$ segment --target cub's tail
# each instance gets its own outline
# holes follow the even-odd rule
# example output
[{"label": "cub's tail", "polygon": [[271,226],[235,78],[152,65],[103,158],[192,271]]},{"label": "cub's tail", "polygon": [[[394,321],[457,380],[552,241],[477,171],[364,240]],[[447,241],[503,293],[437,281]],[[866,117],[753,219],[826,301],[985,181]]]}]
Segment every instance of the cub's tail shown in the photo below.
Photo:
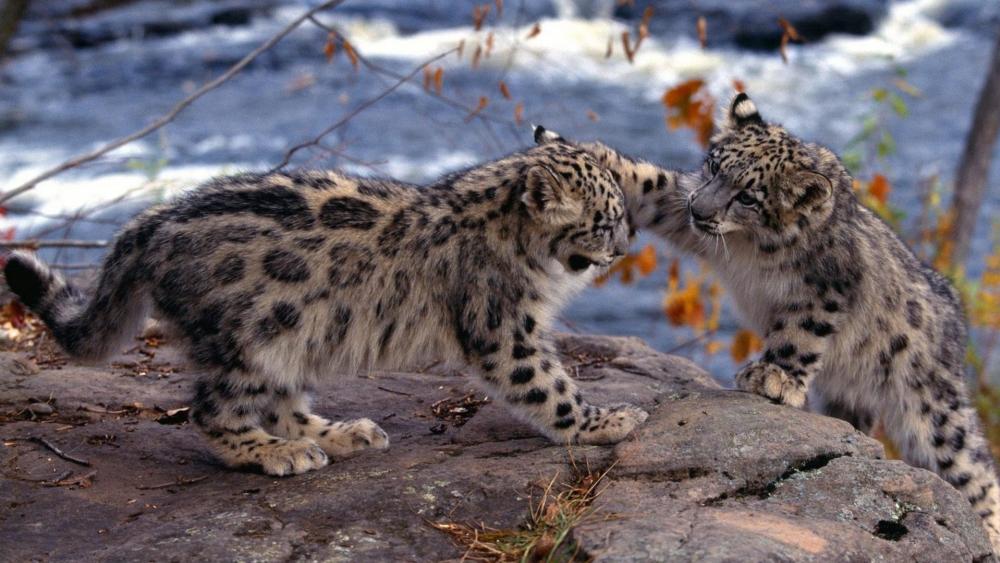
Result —
[{"label": "cub's tail", "polygon": [[7,284],[25,306],[39,316],[65,351],[73,356],[89,359],[99,359],[118,346],[124,338],[136,333],[145,317],[146,303],[140,274],[140,252],[135,248],[134,239],[126,232],[116,243],[103,265],[99,281],[92,296],[86,295],[40,261],[33,254],[17,251],[8,256],[4,269]]}]

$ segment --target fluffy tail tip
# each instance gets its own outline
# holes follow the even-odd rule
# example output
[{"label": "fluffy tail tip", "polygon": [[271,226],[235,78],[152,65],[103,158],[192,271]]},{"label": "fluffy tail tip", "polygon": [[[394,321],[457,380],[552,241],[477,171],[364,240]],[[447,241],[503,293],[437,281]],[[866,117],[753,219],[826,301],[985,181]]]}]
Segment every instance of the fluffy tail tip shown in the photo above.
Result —
[{"label": "fluffy tail tip", "polygon": [[47,267],[37,260],[33,255],[21,252],[14,252],[8,256],[4,269],[4,273],[8,287],[17,295],[22,303],[29,308],[34,309],[40,304],[46,293],[49,283],[50,275]]}]

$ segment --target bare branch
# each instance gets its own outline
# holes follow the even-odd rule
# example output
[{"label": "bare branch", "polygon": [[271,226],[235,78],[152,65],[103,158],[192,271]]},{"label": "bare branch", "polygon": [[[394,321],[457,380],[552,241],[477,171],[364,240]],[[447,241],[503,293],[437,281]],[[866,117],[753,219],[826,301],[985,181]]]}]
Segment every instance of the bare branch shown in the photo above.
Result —
[{"label": "bare branch", "polygon": [[109,245],[108,241],[102,240],[47,240],[27,239],[29,240],[11,241],[0,241],[0,248],[6,248],[10,249],[23,248],[35,249],[40,248],[103,248]]},{"label": "bare branch", "polygon": [[365,101],[335,123],[326,128],[311,140],[299,144],[286,151],[282,162],[267,172],[270,174],[281,169],[288,165],[296,152],[305,148],[319,145],[324,137],[339,128],[359,114],[388,96],[400,87],[409,81],[429,65],[456,51],[456,48],[442,53],[422,63],[406,75],[401,77],[396,83],[373,98]]},{"label": "bare branch", "polygon": [[175,105],[172,109],[145,127],[133,133],[110,142],[95,150],[72,158],[44,172],[15,188],[0,194],[0,205],[32,189],[42,182],[65,171],[94,160],[114,150],[146,136],[173,121],[178,114],[202,96],[219,87],[241,71],[260,55],[271,48],[316,13],[340,5],[345,0],[328,0],[306,12],[232,66],[223,74],[207,83]]}]

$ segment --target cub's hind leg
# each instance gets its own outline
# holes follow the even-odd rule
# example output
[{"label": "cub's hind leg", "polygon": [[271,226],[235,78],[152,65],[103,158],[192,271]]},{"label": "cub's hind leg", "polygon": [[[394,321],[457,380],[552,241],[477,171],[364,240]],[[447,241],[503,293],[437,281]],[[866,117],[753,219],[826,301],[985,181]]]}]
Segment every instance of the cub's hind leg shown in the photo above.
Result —
[{"label": "cub's hind leg", "polygon": [[264,423],[276,434],[292,439],[306,438],[314,441],[327,455],[335,457],[344,457],[367,448],[386,449],[389,445],[389,437],[376,423],[366,418],[335,422],[311,413],[308,396],[305,392],[282,393],[275,398]]},{"label": "cub's hind leg", "polygon": [[302,473],[325,466],[328,462],[327,454],[309,437],[282,438],[265,431],[262,425],[264,414],[281,390],[276,389],[261,376],[245,371],[226,371],[198,381],[192,408],[192,419],[205,435],[220,459],[230,467],[259,466],[264,473],[278,476]]},{"label": "cub's hind leg", "polygon": [[989,447],[982,433],[976,411],[968,402],[960,374],[944,374],[933,372],[918,388],[906,390],[902,397],[887,393],[882,419],[887,433],[908,463],[932,470],[961,492],[981,519],[995,551],[1000,552],[1000,489]]}]

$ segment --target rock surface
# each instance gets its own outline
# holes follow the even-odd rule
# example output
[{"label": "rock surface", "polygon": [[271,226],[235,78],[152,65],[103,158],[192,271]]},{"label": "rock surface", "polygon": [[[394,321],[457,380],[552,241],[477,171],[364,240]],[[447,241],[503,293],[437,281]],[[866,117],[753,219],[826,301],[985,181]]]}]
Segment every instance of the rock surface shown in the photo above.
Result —
[{"label": "rock surface", "polygon": [[[394,445],[386,452],[338,461],[320,471],[286,479],[230,470],[217,466],[183,416],[192,370],[168,373],[181,362],[170,349],[144,350],[116,360],[112,368],[41,364],[41,371],[9,369],[26,363],[4,358],[0,378],[0,535],[4,560],[445,560],[461,558],[464,550],[429,522],[478,522],[497,529],[517,528],[546,482],[568,478],[585,466],[598,473],[610,467],[590,516],[572,532],[578,553],[602,561],[908,560],[967,561],[988,557],[988,542],[961,495],[931,473],[882,459],[882,447],[842,422],[770,404],[763,399],[719,388],[704,372],[686,360],[657,353],[637,339],[574,336],[561,339],[567,364],[590,398],[603,403],[627,401],[646,407],[653,413],[637,435],[614,447],[559,447],[544,441],[494,403],[480,404],[470,381],[453,370],[343,378],[320,390],[315,410],[332,418],[372,417],[390,434]],[[37,437],[91,466],[81,466],[58,456]],[[26,409],[31,403],[48,403],[54,412],[41,416]]]}]

